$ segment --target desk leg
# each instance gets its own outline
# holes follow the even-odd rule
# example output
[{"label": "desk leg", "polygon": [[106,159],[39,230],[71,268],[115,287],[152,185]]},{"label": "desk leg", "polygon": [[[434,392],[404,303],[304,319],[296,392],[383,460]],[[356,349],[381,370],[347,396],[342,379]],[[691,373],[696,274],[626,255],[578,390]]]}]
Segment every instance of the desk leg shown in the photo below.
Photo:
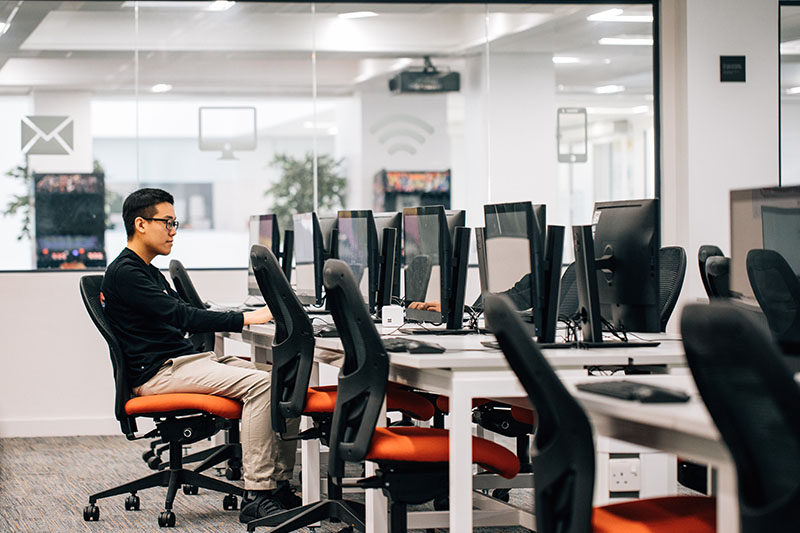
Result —
[{"label": "desk leg", "polygon": [[719,533],[738,532],[740,531],[737,482],[735,468],[732,462],[722,466],[715,467],[716,473],[716,481],[714,491],[716,498],[717,524],[717,530]]},{"label": "desk leg", "polygon": [[[321,496],[320,492],[320,444],[319,439],[301,440],[301,473],[302,495],[303,505],[319,501]],[[314,362],[309,382],[309,386],[317,386],[319,383],[319,364]],[[300,431],[310,429],[313,425],[312,418],[303,416],[301,419]]]},{"label": "desk leg", "polygon": [[472,436],[471,408],[472,394],[470,384],[459,380],[457,375],[453,378],[450,402],[449,467],[449,519],[451,532],[471,532],[473,524],[472,509]]},{"label": "desk leg", "polygon": [[224,346],[224,338],[222,335],[216,334],[214,344],[214,351],[217,356],[223,356],[225,351]]},{"label": "desk leg", "polygon": [[[381,490],[377,489],[366,489],[365,494],[366,515],[365,520],[366,529],[367,533],[386,533],[388,530],[388,500]],[[365,465],[365,471],[366,477],[370,477],[374,475],[377,469],[377,464],[366,460]],[[386,407],[385,402],[378,418],[377,426],[385,426],[386,414]]]}]

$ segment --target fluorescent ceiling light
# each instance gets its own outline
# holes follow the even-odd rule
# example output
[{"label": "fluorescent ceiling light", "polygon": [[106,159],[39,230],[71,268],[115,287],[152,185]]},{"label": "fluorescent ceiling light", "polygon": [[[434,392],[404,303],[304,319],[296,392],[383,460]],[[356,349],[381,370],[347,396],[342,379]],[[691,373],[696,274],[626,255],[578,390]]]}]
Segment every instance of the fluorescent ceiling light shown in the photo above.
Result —
[{"label": "fluorescent ceiling light", "polygon": [[653,46],[653,38],[645,36],[620,36],[618,37],[607,37],[599,39],[598,43],[601,45],[617,45],[640,46]]},{"label": "fluorescent ceiling light", "polygon": [[359,11],[355,12],[340,13],[336,16],[339,18],[344,19],[354,19],[375,17],[379,15],[375,12],[369,11]]},{"label": "fluorescent ceiling light", "polygon": [[171,91],[173,87],[173,85],[160,83],[160,84],[153,85],[151,88],[151,92],[156,93],[165,93]]},{"label": "fluorescent ceiling light", "polygon": [[[170,1],[140,0],[137,7],[144,8],[183,9],[194,9],[212,11],[223,11],[228,9],[234,5],[236,1],[228,0],[202,1]],[[122,8],[133,8],[138,4],[134,1],[129,0],[122,3]]]},{"label": "fluorescent ceiling light", "polygon": [[235,1],[229,0],[216,0],[210,4],[207,8],[208,11],[224,11],[232,7],[235,3]]},{"label": "fluorescent ceiling light", "polygon": [[577,57],[563,56],[553,56],[551,61],[555,64],[572,64],[579,63],[579,59]]},{"label": "fluorescent ceiling light", "polygon": [[615,8],[596,13],[587,17],[587,21],[623,22],[652,22],[653,18],[652,15],[623,15],[623,9]]},{"label": "fluorescent ceiling light", "polygon": [[625,91],[625,87],[620,85],[606,85],[604,86],[596,87],[593,91],[597,94],[611,94]]},{"label": "fluorescent ceiling light", "polygon": [[641,114],[649,112],[649,106],[643,105],[644,106],[624,107],[587,107],[586,110],[588,115],[618,115]]},{"label": "fluorescent ceiling light", "polygon": [[8,26],[8,24],[4,23],[0,23],[0,35],[4,34]]},{"label": "fluorescent ceiling light", "polygon": [[800,93],[800,86],[796,86],[798,87],[792,87],[788,89],[785,91],[787,95],[791,95]]}]

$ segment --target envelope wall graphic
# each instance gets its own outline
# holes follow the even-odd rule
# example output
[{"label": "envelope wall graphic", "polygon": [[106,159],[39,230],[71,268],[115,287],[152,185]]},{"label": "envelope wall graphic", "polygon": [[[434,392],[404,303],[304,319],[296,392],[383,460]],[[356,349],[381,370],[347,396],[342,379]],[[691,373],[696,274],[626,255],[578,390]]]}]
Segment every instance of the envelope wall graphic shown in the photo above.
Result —
[{"label": "envelope wall graphic", "polygon": [[21,122],[21,148],[24,153],[32,155],[68,155],[73,153],[74,147],[73,119],[68,116],[25,116]]}]

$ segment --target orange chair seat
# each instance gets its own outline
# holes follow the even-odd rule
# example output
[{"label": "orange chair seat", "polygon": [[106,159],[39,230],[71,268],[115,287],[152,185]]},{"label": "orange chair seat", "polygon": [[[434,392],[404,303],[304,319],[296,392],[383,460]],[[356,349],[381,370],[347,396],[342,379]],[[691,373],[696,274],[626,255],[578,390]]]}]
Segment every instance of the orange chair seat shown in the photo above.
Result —
[{"label": "orange chair seat", "polygon": [[[418,420],[429,420],[433,415],[435,410],[432,404],[422,396],[396,387],[387,387],[387,411],[400,411]],[[306,406],[304,413],[308,414],[319,413],[332,413],[336,402],[337,389],[335,385],[327,386],[309,387],[307,395]]]},{"label": "orange chair seat", "polygon": [[[411,427],[380,427],[375,430],[366,459],[376,462],[444,463],[449,462],[449,431],[442,429]],[[520,464],[518,457],[507,449],[493,442],[472,436],[472,452],[473,462],[506,478],[511,479],[519,472]]]},{"label": "orange chair seat", "polygon": [[183,411],[190,410],[207,412],[211,414],[229,419],[240,419],[242,410],[242,403],[236,400],[215,395],[191,393],[170,393],[135,397],[127,401],[125,405],[125,410],[128,415],[154,415],[163,414],[174,411]]},{"label": "orange chair seat", "polygon": [[594,533],[614,533],[623,531],[627,533],[712,533],[716,531],[716,506],[714,498],[702,496],[679,496],[639,500],[594,508],[592,519]]},{"label": "orange chair seat", "polygon": [[[445,413],[449,413],[449,397],[445,396],[438,396],[436,399],[436,405],[439,409],[441,411]],[[472,407],[475,408],[490,402],[492,400],[484,398],[473,398],[472,403]]]}]

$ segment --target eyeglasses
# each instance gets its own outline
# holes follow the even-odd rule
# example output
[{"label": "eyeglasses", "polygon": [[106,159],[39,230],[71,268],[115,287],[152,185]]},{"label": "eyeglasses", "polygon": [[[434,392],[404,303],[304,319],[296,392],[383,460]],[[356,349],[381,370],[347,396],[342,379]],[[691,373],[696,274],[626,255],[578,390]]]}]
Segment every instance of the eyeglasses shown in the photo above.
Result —
[{"label": "eyeglasses", "polygon": [[175,219],[157,218],[145,217],[141,217],[144,219],[150,221],[157,221],[164,222],[165,226],[168,231],[172,231],[173,229],[177,231],[179,227],[179,221]]}]

